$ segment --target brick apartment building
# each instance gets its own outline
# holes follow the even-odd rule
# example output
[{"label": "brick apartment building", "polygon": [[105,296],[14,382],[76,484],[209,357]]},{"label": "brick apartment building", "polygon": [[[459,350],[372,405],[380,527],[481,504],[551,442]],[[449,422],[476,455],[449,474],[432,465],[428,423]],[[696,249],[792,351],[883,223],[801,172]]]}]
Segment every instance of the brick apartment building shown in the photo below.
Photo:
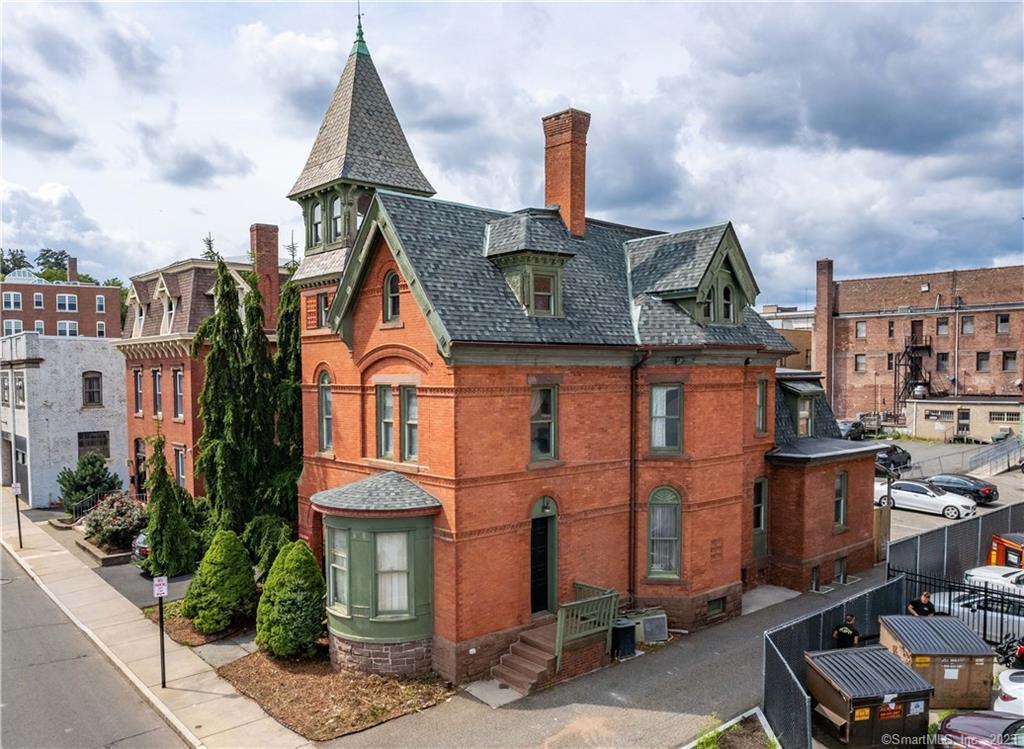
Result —
[{"label": "brick apartment building", "polygon": [[26,331],[33,331],[42,335],[61,336],[116,337],[120,327],[120,288],[79,282],[76,259],[71,257],[68,262],[67,281],[48,282],[26,269],[17,270],[7,275],[5,280],[0,283],[0,313],[3,335],[11,335]]},{"label": "brick apartment building", "polygon": [[793,349],[752,310],[758,289],[731,223],[668,234],[585,217],[586,137],[591,116],[574,108],[544,118],[546,207],[507,212],[432,199],[359,32],[305,167],[290,194],[304,209],[307,253],[296,276],[308,279],[302,347],[305,465],[299,488],[299,532],[325,560],[332,656],[337,665],[402,674],[432,669],[455,682],[480,677],[502,660],[495,673],[521,690],[530,686],[508,670],[524,652],[519,635],[547,623],[579,583],[617,590],[640,606],[664,606],[672,626],[698,627],[738,614],[742,590],[765,580],[804,589],[871,565],[873,446],[841,440],[815,373],[776,372],[776,361]]},{"label": "brick apartment building", "polygon": [[[166,457],[175,479],[194,496],[203,494],[202,476],[195,476],[195,446],[202,432],[198,401],[204,378],[204,350],[196,359],[191,356],[192,340],[200,324],[214,312],[215,261],[201,259],[186,259],[132,278],[128,298],[129,308],[120,340],[115,345],[125,356],[129,479],[133,493],[143,493],[146,476],[145,462],[150,450],[148,439],[157,434],[157,421],[166,439]],[[240,300],[249,288],[244,276],[254,270],[259,276],[259,289],[264,301],[265,321],[269,335],[275,326],[280,286],[286,279],[278,264],[278,227],[255,223],[250,228],[251,254],[255,263],[230,261],[226,264],[237,282]]]},{"label": "brick apartment building", "polygon": [[[852,418],[869,411],[904,415],[908,399],[935,397],[976,399],[980,396],[1020,396],[1024,338],[1024,266],[999,267],[834,281],[832,259],[822,259],[817,262],[816,301],[814,331],[814,367],[822,373],[832,407],[837,416]],[[964,424],[970,421],[970,405],[965,405]]]}]

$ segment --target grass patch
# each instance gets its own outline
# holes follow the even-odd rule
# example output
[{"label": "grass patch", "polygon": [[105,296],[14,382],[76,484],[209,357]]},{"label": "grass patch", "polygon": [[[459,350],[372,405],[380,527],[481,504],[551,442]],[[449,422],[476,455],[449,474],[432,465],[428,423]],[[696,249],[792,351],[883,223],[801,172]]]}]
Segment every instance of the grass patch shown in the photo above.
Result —
[{"label": "grass patch", "polygon": [[408,713],[425,709],[448,699],[455,691],[438,678],[410,679],[333,671],[322,640],[316,656],[306,659],[276,659],[263,652],[254,653],[218,668],[218,674],[232,683],[240,692],[253,699],[272,717],[311,741],[324,741],[365,729]]},{"label": "grass patch", "polygon": [[[254,617],[235,621],[226,629],[216,633],[204,634],[195,629],[190,619],[181,614],[181,601],[176,601],[164,604],[164,626],[165,632],[171,639],[180,644],[192,647],[198,646],[243,633],[253,628],[254,624]],[[159,622],[158,606],[151,606],[143,609],[144,615],[153,622]]]}]

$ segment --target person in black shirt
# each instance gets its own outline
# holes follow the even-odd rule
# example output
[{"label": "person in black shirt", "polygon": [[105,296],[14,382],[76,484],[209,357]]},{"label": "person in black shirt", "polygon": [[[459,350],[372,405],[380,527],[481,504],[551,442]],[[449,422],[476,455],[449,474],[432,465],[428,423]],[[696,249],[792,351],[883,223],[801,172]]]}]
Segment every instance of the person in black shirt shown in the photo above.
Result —
[{"label": "person in black shirt", "polygon": [[911,600],[908,604],[907,608],[907,612],[914,616],[934,616],[936,612],[935,607],[930,601],[930,593],[924,590],[918,599]]},{"label": "person in black shirt", "polygon": [[859,645],[859,632],[855,626],[856,620],[854,615],[848,614],[845,619],[845,623],[838,625],[833,629],[832,636],[837,648],[847,648]]}]

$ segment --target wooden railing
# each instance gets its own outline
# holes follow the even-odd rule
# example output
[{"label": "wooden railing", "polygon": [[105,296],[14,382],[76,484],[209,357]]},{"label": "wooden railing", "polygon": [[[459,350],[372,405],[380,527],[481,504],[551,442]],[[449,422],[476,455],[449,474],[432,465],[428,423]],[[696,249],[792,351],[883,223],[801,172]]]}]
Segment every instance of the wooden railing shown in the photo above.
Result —
[{"label": "wooden railing", "polygon": [[606,637],[606,652],[610,650],[612,626],[617,611],[618,593],[614,590],[577,582],[574,586],[576,601],[559,605],[557,618],[555,647],[556,653],[556,673],[560,670],[564,645],[594,634],[604,633]]}]

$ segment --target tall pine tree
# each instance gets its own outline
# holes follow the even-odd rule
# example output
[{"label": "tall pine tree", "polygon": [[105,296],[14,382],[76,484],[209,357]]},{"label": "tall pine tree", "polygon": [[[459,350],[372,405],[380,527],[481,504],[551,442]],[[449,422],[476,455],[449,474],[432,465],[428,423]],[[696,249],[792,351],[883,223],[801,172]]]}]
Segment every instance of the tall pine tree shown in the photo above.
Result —
[{"label": "tall pine tree", "polygon": [[302,469],[303,439],[301,391],[302,374],[300,344],[300,292],[296,284],[289,282],[283,286],[278,307],[277,348],[274,364],[275,371],[276,429],[277,439],[274,477],[267,498],[267,510],[285,519],[294,520],[297,515],[297,482]]},{"label": "tall pine tree", "polygon": [[146,486],[148,497],[148,512],[147,541],[150,551],[143,565],[151,574],[173,576],[194,570],[196,562],[196,536],[186,521],[183,502],[191,500],[187,493],[172,482],[164,450],[165,438],[159,432],[152,442],[153,454],[147,461],[148,475]]},{"label": "tall pine tree", "polygon": [[198,442],[199,454],[196,464],[197,472],[204,476],[213,522],[218,528],[240,532],[253,514],[253,497],[247,491],[247,462],[243,443],[248,395],[242,389],[243,327],[239,312],[238,290],[235,281],[223,260],[218,259],[216,284],[214,288],[215,312],[200,325],[193,340],[192,355],[198,356],[204,345],[209,347],[205,360],[205,378],[199,399],[200,415],[203,421],[203,432]]},{"label": "tall pine tree", "polygon": [[[272,479],[275,448],[275,418],[274,365],[264,327],[264,316],[261,293],[258,288],[258,276],[251,272],[247,278],[249,289],[243,302],[245,323],[242,354],[241,378],[242,392],[246,395],[241,429],[246,470],[245,478],[248,495],[265,502]],[[257,515],[267,511],[262,507],[255,507],[252,514]]]}]

